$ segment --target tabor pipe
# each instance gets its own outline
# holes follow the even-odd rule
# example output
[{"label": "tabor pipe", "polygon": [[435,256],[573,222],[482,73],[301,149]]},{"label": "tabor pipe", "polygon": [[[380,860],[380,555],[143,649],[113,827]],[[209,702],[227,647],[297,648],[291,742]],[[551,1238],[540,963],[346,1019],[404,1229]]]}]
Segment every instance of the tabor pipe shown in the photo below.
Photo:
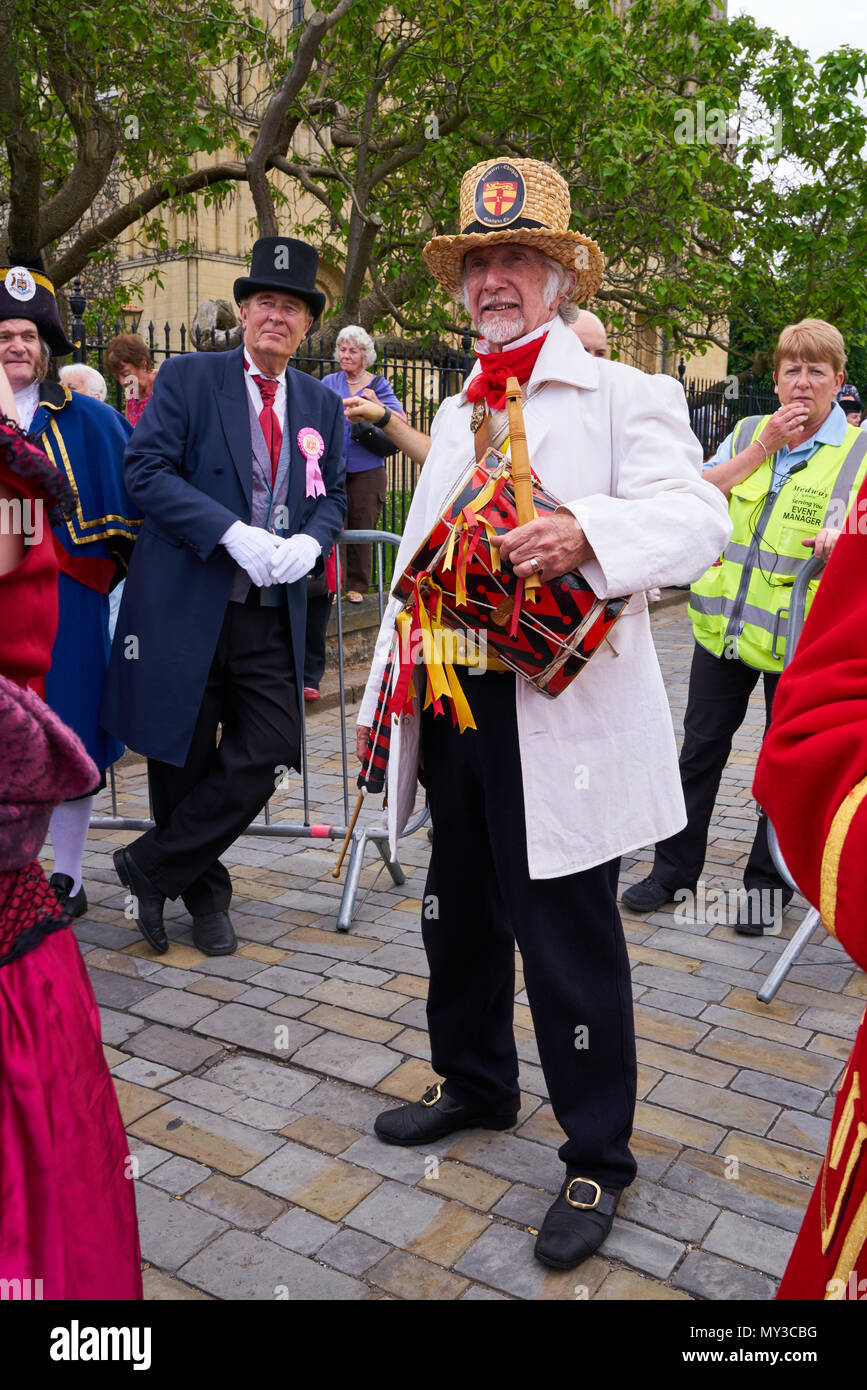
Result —
[{"label": "tabor pipe", "polygon": [[[537,515],[533,499],[532,483],[522,405],[520,385],[516,377],[508,377],[506,384],[506,398],[509,422],[510,456],[518,525],[523,525],[535,519]],[[523,580],[524,596],[535,602],[535,592],[542,586],[538,574],[532,574]]]},{"label": "tabor pipe", "polygon": [[332,872],[332,877],[337,878],[339,877],[343,861],[367,791],[363,787],[359,793],[353,813],[343,842],[341,848],[337,865]]}]

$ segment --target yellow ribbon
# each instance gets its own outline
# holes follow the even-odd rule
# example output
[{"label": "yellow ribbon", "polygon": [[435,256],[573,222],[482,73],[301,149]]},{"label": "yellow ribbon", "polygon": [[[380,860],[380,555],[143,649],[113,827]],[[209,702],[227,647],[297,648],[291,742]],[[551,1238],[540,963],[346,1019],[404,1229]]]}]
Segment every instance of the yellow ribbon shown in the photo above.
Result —
[{"label": "yellow ribbon", "polygon": [[422,634],[422,652],[427,675],[427,687],[424,709],[434,701],[444,699],[452,701],[460,732],[476,727],[470,708],[450,660],[445,660],[443,655],[445,641],[450,641],[450,651],[454,646],[454,637],[450,630],[444,628],[441,621],[442,601],[442,589],[428,578],[426,588],[437,593],[436,612],[432,618],[426,604],[420,600],[418,607],[418,616]]}]

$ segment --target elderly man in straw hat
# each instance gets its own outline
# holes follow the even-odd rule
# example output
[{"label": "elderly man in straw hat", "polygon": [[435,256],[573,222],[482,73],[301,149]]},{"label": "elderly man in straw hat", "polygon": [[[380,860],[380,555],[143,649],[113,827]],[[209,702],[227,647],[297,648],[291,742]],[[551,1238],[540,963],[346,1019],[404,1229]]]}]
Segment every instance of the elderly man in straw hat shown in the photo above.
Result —
[{"label": "elderly man in straw hat", "polygon": [[[610,1230],[620,1191],[636,1176],[629,1145],[636,1091],[636,1063],[628,959],[616,902],[619,859],[685,820],[671,718],[651,637],[644,590],[657,584],[685,584],[718,556],[730,529],[720,492],[700,479],[701,457],[678,382],[590,356],[567,326],[604,277],[601,251],[591,238],[569,230],[570,190],[557,172],[534,160],[500,160],[474,166],[462,179],[460,235],[438,237],[425,246],[424,257],[437,280],[464,303],[479,333],[478,362],[462,391],[442,404],[433,425],[431,449],[413,500],[394,572],[400,574],[443,511],[447,496],[475,458],[473,425],[495,448],[505,437],[504,384],[511,374],[522,383],[530,461],[545,487],[565,502],[559,511],[517,528],[501,543],[501,555],[521,578],[537,572],[543,581],[578,568],[600,598],[635,594],[611,636],[585,671],[554,701],[504,669],[464,670],[460,678],[477,726],[463,733],[429,707],[400,722],[392,732],[388,797],[392,846],[412,809],[419,766],[432,811],[433,843],[421,926],[431,971],[428,1011],[432,1067],[443,1078],[418,1101],[379,1115],[375,1131],[384,1142],[425,1147],[460,1129],[505,1130],[528,1118],[537,1100],[522,1105],[513,1024],[516,941],[551,1106],[561,1130],[565,1179],[539,1233],[535,1255],[548,1266],[570,1269],[598,1248]],[[390,600],[359,718],[360,747],[370,724],[399,604]],[[541,1114],[524,1134],[547,1137],[550,1127]],[[461,1150],[467,1158],[490,1141],[470,1138]],[[552,1171],[543,1164],[537,1180],[549,1183]]]}]

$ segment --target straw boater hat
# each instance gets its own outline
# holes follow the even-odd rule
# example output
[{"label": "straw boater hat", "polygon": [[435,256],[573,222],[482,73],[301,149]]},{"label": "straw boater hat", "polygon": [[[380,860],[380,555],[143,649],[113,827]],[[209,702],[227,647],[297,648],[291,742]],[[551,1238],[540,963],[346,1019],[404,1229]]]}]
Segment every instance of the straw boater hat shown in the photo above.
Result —
[{"label": "straw boater hat", "polygon": [[605,267],[602,253],[595,240],[569,229],[571,203],[568,185],[560,174],[543,162],[531,159],[497,160],[476,164],[462,176],[460,195],[460,235],[434,237],[424,248],[423,255],[432,274],[458,300],[461,296],[462,260],[473,247],[504,242],[520,242],[536,248],[577,274],[577,283],[571,298],[582,302],[591,298],[602,282]]}]

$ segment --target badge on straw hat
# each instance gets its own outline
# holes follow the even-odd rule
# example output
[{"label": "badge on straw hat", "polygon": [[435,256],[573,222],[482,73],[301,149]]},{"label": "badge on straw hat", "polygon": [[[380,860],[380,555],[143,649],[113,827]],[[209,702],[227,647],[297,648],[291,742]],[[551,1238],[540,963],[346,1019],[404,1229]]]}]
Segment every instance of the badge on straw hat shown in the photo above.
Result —
[{"label": "badge on straw hat", "polygon": [[582,233],[569,231],[571,203],[568,185],[558,172],[541,161],[526,159],[499,159],[475,165],[462,176],[460,195],[460,234],[433,238],[424,248],[423,255],[432,274],[456,299],[461,296],[463,258],[476,246],[511,241],[531,245],[576,273],[577,282],[571,298],[582,302],[591,298],[602,283],[605,262],[597,242]]}]

